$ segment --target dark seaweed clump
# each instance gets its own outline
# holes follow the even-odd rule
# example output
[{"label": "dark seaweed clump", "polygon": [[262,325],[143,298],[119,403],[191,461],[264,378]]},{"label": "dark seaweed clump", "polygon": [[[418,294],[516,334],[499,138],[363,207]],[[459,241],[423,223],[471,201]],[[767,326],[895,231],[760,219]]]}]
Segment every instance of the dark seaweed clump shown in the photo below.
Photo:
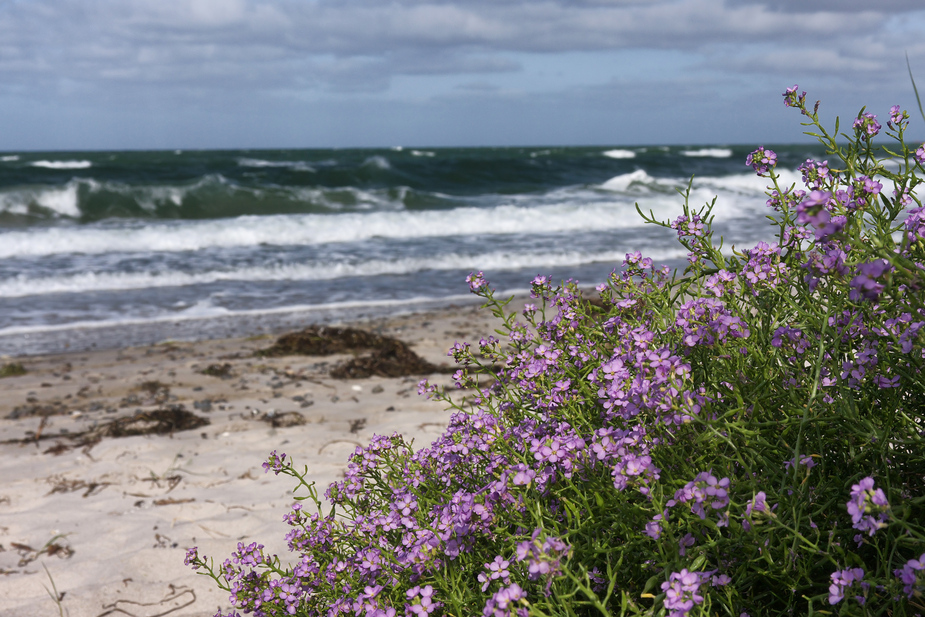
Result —
[{"label": "dark seaweed clump", "polygon": [[277,357],[289,355],[303,355],[320,356],[369,350],[369,354],[356,357],[330,370],[331,377],[339,379],[356,379],[374,376],[395,377],[451,372],[456,370],[445,366],[437,366],[421,358],[405,343],[397,339],[372,333],[359,329],[344,327],[310,326],[300,331],[286,334],[280,337],[273,346],[255,353],[261,357]]}]

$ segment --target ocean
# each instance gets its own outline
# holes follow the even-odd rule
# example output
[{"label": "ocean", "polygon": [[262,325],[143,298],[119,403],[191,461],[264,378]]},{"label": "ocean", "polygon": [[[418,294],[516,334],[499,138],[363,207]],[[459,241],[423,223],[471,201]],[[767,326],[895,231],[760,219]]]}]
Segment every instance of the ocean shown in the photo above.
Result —
[{"label": "ocean", "polygon": [[[766,180],[756,177],[744,160],[754,146],[603,147],[168,151],[0,153],[0,355],[23,355],[153,343],[164,340],[244,335],[471,301],[464,276],[479,269],[502,292],[524,291],[537,273],[590,285],[603,281],[634,249],[673,267],[683,266],[686,254],[670,231],[642,223],[634,204],[664,220],[679,216],[683,200],[678,192],[693,178],[692,207],[716,198],[715,229],[731,245],[742,247],[773,237],[764,193]],[[800,182],[797,165],[822,153],[809,145],[775,147],[785,183]]]}]

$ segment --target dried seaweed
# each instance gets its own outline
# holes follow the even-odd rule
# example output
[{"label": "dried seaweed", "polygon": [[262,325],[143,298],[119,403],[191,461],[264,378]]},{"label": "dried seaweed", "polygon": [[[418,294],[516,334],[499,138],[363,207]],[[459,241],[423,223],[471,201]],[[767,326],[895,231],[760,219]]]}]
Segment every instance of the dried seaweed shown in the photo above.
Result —
[{"label": "dried seaweed", "polygon": [[201,374],[216,377],[223,379],[229,379],[233,377],[232,366],[230,363],[221,363],[223,364],[214,363],[209,365],[199,373]]},{"label": "dried seaweed", "polygon": [[23,365],[18,362],[10,362],[0,366],[0,378],[1,378],[25,375],[27,372]]},{"label": "dried seaweed", "polygon": [[378,348],[386,341],[392,339],[358,329],[352,328],[329,327],[312,325],[300,331],[286,334],[279,337],[274,345],[266,349],[255,352],[258,357],[276,357],[290,355],[301,355],[322,356],[361,350]]},{"label": "dried seaweed", "polygon": [[336,367],[330,371],[330,376],[339,379],[356,379],[376,376],[393,378],[411,375],[423,375],[427,374],[453,372],[455,369],[435,365],[421,358],[416,354],[404,343],[395,339],[388,339],[366,356],[358,357]]}]

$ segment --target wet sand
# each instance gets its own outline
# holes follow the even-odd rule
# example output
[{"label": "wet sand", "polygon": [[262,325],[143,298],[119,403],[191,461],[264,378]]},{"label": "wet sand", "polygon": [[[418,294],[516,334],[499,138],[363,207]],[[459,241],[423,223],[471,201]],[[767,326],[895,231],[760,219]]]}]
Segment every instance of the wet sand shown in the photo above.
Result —
[{"label": "wet sand", "polygon": [[[49,590],[56,587],[62,608],[73,617],[116,615],[141,617],[213,615],[219,607],[228,609],[227,594],[182,564],[186,548],[194,546],[221,563],[240,542],[256,541],[286,558],[284,515],[292,501],[292,480],[264,473],[261,465],[271,450],[288,453],[298,465],[308,464],[310,476],[322,490],[341,477],[349,455],[374,434],[401,433],[425,446],[446,427],[449,415],[442,404],[417,395],[417,384],[423,376],[438,384],[452,383],[449,373],[335,380],[329,371],[364,353],[355,351],[326,356],[255,357],[255,352],[272,346],[276,336],[159,344],[114,350],[0,359],[0,367],[17,361],[27,371],[23,375],[0,378],[0,599],[0,617],[60,614]],[[456,340],[475,342],[498,326],[487,311],[468,306],[358,323],[360,329],[401,340],[422,359],[444,369],[453,363],[446,353]]]}]

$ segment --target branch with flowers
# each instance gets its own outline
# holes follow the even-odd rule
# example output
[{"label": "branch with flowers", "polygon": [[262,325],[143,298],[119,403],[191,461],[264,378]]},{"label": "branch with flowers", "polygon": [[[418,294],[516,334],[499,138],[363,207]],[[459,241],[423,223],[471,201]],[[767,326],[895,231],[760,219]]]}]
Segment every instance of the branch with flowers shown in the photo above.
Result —
[{"label": "branch with flowers", "polygon": [[500,336],[453,347],[457,387],[479,387],[473,406],[462,407],[445,391],[422,381],[420,393],[444,401],[453,412],[447,432],[429,446],[415,451],[400,435],[378,436],[351,456],[345,477],[319,497],[307,473],[274,451],[264,467],[297,480],[316,507],[309,513],[299,501],[286,516],[290,561],[264,554],[260,544],[241,545],[221,566],[189,549],[186,561],[230,593],[231,615],[469,616],[702,615],[916,615],[925,612],[925,351],[925,210],[916,192],[925,169],[925,148],[906,145],[909,115],[892,107],[885,132],[894,145],[878,149],[873,143],[884,127],[862,109],[848,134],[828,133],[795,85],[784,93],[785,104],[800,111],[830,158],[801,164],[803,187],[781,185],[775,152],[762,146],[746,160],[768,183],[768,200],[776,241],[729,253],[713,242],[710,204],[694,209],[684,196],[683,214],[674,221],[645,220],[675,230],[690,259],[683,279],[635,252],[597,290],[603,303],[591,303],[574,281],[556,285],[541,275],[532,280],[532,302],[520,314],[508,311],[510,299],[498,299],[481,271],[468,277],[470,287],[505,324]]}]

